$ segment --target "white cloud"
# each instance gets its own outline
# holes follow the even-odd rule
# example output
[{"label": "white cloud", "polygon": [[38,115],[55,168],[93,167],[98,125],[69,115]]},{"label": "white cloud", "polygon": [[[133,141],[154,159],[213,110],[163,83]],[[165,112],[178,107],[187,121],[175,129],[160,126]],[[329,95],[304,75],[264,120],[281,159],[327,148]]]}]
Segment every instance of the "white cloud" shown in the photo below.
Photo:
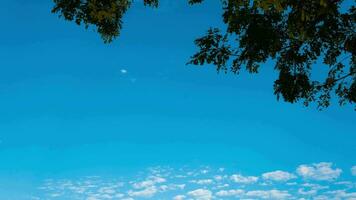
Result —
[{"label": "white cloud", "polygon": [[53,193],[49,195],[52,197],[58,197],[63,195],[60,193]]},{"label": "white cloud", "polygon": [[98,192],[101,193],[113,194],[117,192],[111,187],[102,187],[98,189]]},{"label": "white cloud", "polygon": [[308,187],[315,190],[320,190],[327,189],[330,187],[328,186],[323,186],[318,184],[312,183],[305,183],[301,185],[304,187]]},{"label": "white cloud", "polygon": [[199,172],[202,174],[206,174],[210,171],[208,169],[204,169]]},{"label": "white cloud", "polygon": [[336,190],[334,191],[329,191],[328,194],[332,195],[334,199],[340,199],[351,200],[355,200],[356,198],[356,192],[353,192],[349,193],[344,190]]},{"label": "white cloud", "polygon": [[168,185],[160,185],[159,187],[160,191],[164,191],[177,190],[183,190],[185,188],[186,184],[170,184]]},{"label": "white cloud", "polygon": [[120,72],[122,74],[126,74],[128,71],[125,69],[121,69]]},{"label": "white cloud", "polygon": [[313,189],[307,190],[303,188],[299,188],[298,191],[299,194],[304,195],[311,196],[312,195],[316,195],[317,194],[317,190]]},{"label": "white cloud", "polygon": [[329,200],[329,197],[325,195],[319,195],[315,197],[314,196],[313,200]]},{"label": "white cloud", "polygon": [[142,190],[136,191],[131,191],[133,190],[128,191],[128,195],[132,197],[141,197],[148,198],[154,196],[157,192],[157,188],[155,186],[151,186],[151,187],[146,188]]},{"label": "white cloud", "polygon": [[[123,179],[110,179],[102,177],[85,177],[77,179],[50,179],[44,180],[43,184],[36,187],[41,191],[38,198],[43,199],[54,200],[59,198],[64,199],[105,200],[115,199],[120,200],[129,200],[146,198],[147,199],[195,200],[200,200],[245,199],[243,200],[261,199],[282,200],[287,199],[304,200],[308,199],[319,200],[356,200],[356,184],[353,179],[344,179],[345,177],[337,181],[331,182],[321,182],[318,180],[333,180],[340,176],[341,170],[334,167],[329,163],[317,163],[319,164],[300,165],[296,171],[305,179],[296,179],[296,175],[280,170],[268,172],[261,175],[261,182],[257,176],[244,176],[240,174],[229,175],[225,173],[218,172],[217,169],[211,169],[208,174],[201,173],[201,169],[189,169],[195,172],[193,176],[181,178],[177,178],[176,174],[186,174],[188,169],[179,170],[160,168],[159,170],[149,171],[145,174],[140,173],[139,176],[130,177]],[[200,189],[196,188],[200,184]]]},{"label": "white cloud", "polygon": [[356,165],[352,167],[351,170],[351,174],[354,176],[356,176]]},{"label": "white cloud", "polygon": [[230,186],[230,185],[226,183],[224,184],[219,184],[215,187],[218,188],[226,188]]},{"label": "white cloud", "polygon": [[46,197],[40,199],[57,199],[56,194],[61,194],[61,199],[76,199],[81,198],[79,199],[93,200],[100,199],[100,200],[116,198],[121,198],[125,196],[117,190],[125,184],[114,179],[112,180],[103,181],[100,177],[96,177],[90,176],[92,177],[87,177],[81,178],[77,180],[66,180],[68,179],[60,180],[55,180],[51,179],[45,180],[44,185],[40,187],[38,187]]},{"label": "white cloud", "polygon": [[263,179],[267,180],[276,181],[286,181],[297,178],[294,174],[287,172],[279,170],[276,171],[270,172],[269,172],[262,174]]},{"label": "white cloud", "polygon": [[184,195],[175,195],[177,196],[173,197],[173,200],[182,200],[186,198],[186,196]]},{"label": "white cloud", "polygon": [[281,200],[290,198],[292,196],[288,191],[284,191],[276,190],[272,189],[274,190],[262,190],[248,191],[246,194],[247,197],[252,197],[262,199],[270,199]]},{"label": "white cloud", "polygon": [[[341,181],[333,183],[336,185],[341,185],[347,188],[348,189],[350,189],[354,187],[354,184],[350,181]],[[355,189],[356,187],[356,182],[355,184]]]},{"label": "white cloud", "polygon": [[331,181],[337,179],[340,175],[342,171],[342,170],[337,168],[335,169],[332,168],[332,163],[324,162],[320,162],[322,163],[317,163],[310,165],[300,165],[297,169],[297,174],[301,176],[306,179],[314,180],[327,181]]},{"label": "white cloud", "polygon": [[223,197],[238,197],[244,194],[245,192],[245,191],[240,189],[237,189],[233,190],[221,190],[216,193],[216,196]]},{"label": "white cloud", "polygon": [[199,180],[193,180],[190,182],[195,183],[201,185],[206,185],[214,183],[213,182],[213,180],[211,179],[203,179]]},{"label": "white cloud", "polygon": [[214,179],[217,181],[221,181],[225,178],[224,177],[220,175],[216,175],[215,177],[214,175]]},{"label": "white cloud", "polygon": [[231,174],[230,179],[237,183],[248,184],[254,183],[258,181],[258,177],[252,176],[243,176],[240,174],[235,174],[233,175],[232,176]]},{"label": "white cloud", "polygon": [[166,179],[162,178],[163,177],[152,176],[147,179],[147,180],[140,182],[133,183],[133,187],[136,189],[140,189],[153,186],[158,183],[162,183],[166,182]]},{"label": "white cloud", "polygon": [[188,195],[192,197],[195,200],[211,200],[213,198],[212,193],[210,190],[202,189],[198,189],[196,190],[195,190],[188,192]]},{"label": "white cloud", "polygon": [[186,184],[174,184],[175,187],[182,190],[186,187]]}]

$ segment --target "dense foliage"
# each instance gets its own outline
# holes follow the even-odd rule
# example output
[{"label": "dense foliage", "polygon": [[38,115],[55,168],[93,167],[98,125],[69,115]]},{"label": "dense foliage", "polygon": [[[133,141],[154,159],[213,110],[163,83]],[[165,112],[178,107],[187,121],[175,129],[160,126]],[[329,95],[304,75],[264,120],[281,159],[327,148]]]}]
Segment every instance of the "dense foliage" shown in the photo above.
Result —
[{"label": "dense foliage", "polygon": [[[226,25],[226,30],[221,30],[214,28],[209,29],[204,37],[198,38],[195,42],[198,48],[198,52],[192,56],[189,63],[197,65],[212,64],[216,66],[219,71],[231,71],[237,74],[244,68],[251,73],[257,73],[261,65],[268,60],[273,60],[275,64],[275,70],[279,73],[279,77],[274,83],[274,92],[278,98],[282,97],[285,101],[294,103],[302,100],[306,106],[311,102],[316,102],[320,108],[329,106],[331,97],[338,96],[340,104],[350,103],[356,105],[356,9],[354,0],[347,2],[340,0],[221,0],[223,12],[223,21]],[[52,12],[61,14],[66,20],[75,21],[78,25],[83,24],[87,27],[91,25],[95,26],[105,42],[111,42],[120,32],[122,24],[122,17],[130,6],[133,0],[54,0],[55,4]],[[153,7],[159,7],[159,0],[142,0],[145,5]],[[188,0],[190,4],[202,3],[204,0]],[[327,71],[324,76],[323,71]]]}]

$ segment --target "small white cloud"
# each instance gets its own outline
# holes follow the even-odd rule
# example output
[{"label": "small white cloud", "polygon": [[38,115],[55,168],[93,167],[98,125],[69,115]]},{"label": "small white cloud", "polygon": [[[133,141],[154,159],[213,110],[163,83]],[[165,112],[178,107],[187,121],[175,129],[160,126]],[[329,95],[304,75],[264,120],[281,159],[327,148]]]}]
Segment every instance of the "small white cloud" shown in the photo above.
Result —
[{"label": "small white cloud", "polygon": [[163,177],[152,176],[147,179],[147,180],[139,182],[133,183],[133,187],[136,189],[140,189],[149,187],[153,186],[158,183],[162,183],[166,182],[166,179],[162,178]]},{"label": "small white cloud", "polygon": [[297,178],[294,174],[287,172],[279,170],[276,171],[270,172],[269,172],[262,174],[263,179],[267,180],[276,181],[286,181]]},{"label": "small white cloud", "polygon": [[136,191],[131,191],[133,190],[128,191],[128,195],[132,197],[139,197],[148,198],[154,196],[157,192],[157,188],[155,186],[151,186],[151,187],[146,188],[142,190]]},{"label": "small white cloud", "polygon": [[216,175],[215,177],[214,175],[214,179],[217,181],[221,181],[225,178],[224,177],[220,175]]},{"label": "small white cloud", "polygon": [[226,183],[224,184],[219,184],[215,187],[218,188],[226,188],[230,186],[230,185]]},{"label": "small white cloud", "polygon": [[244,176],[240,174],[233,174],[235,175],[231,175],[230,179],[237,183],[246,184],[256,183],[258,181],[258,177],[252,176]]},{"label": "small white cloud", "polygon": [[320,190],[327,189],[330,187],[328,186],[323,186],[318,184],[312,183],[306,183],[302,184],[303,187],[307,187],[312,189],[315,190]]},{"label": "small white cloud", "polygon": [[113,194],[117,192],[111,187],[102,187],[98,189],[98,192],[100,193]]},{"label": "small white cloud", "polygon": [[313,189],[307,190],[303,188],[299,188],[298,191],[299,194],[304,195],[311,196],[312,195],[316,195],[317,194],[317,190]]},{"label": "small white cloud", "polygon": [[262,190],[248,191],[246,194],[247,197],[253,197],[259,199],[271,199],[280,200],[287,199],[293,196],[287,192],[289,191],[284,191],[276,190],[272,189],[274,190]]},{"label": "small white cloud", "polygon": [[187,197],[184,195],[175,195],[177,196],[173,197],[173,200],[183,200]]},{"label": "small white cloud", "polygon": [[317,195],[319,196],[316,196],[312,199],[315,200],[329,200],[329,197],[325,195]]},{"label": "small white cloud", "polygon": [[[347,187],[347,189],[350,189],[354,187],[354,184],[350,181],[341,181],[333,183],[336,185],[341,185]],[[355,183],[355,187],[356,189],[356,185]]]},{"label": "small white cloud", "polygon": [[188,192],[188,195],[192,197],[195,200],[211,200],[213,198],[212,193],[210,190],[202,189],[198,189],[196,190],[195,190]]},{"label": "small white cloud", "polygon": [[184,184],[169,184],[167,185],[161,185],[159,186],[159,190],[164,192],[165,191],[179,190],[183,190],[184,189],[186,185]]},{"label": "small white cloud", "polygon": [[49,195],[52,197],[58,197],[62,195],[63,194],[57,193],[53,193]]},{"label": "small white cloud", "polygon": [[245,193],[244,190],[238,189],[234,189],[236,190],[221,190],[216,193],[216,196],[223,197],[238,197],[244,194]]},{"label": "small white cloud", "polygon": [[213,183],[213,180],[211,179],[203,179],[199,180],[193,180],[189,182],[195,183],[201,185],[208,185]]},{"label": "small white cloud", "polygon": [[126,74],[128,71],[126,69],[122,69],[120,70],[121,74]]},{"label": "small white cloud", "polygon": [[331,181],[337,179],[340,175],[342,171],[342,170],[337,168],[335,169],[332,168],[332,163],[324,162],[320,162],[322,163],[317,163],[310,165],[300,165],[297,169],[297,174],[301,176],[306,179],[324,181]]},{"label": "small white cloud", "polygon": [[297,185],[297,182],[290,182],[286,183],[286,185],[291,186]]},{"label": "small white cloud", "polygon": [[185,188],[186,184],[174,184],[174,188],[175,187],[182,190]]},{"label": "small white cloud", "polygon": [[159,186],[160,191],[165,191],[169,190],[169,186],[165,185],[160,185],[162,186]]},{"label": "small white cloud", "polygon": [[202,174],[206,174],[210,171],[208,169],[204,169],[199,172]]},{"label": "small white cloud", "polygon": [[356,176],[356,165],[352,167],[351,170],[351,174],[354,176]]}]

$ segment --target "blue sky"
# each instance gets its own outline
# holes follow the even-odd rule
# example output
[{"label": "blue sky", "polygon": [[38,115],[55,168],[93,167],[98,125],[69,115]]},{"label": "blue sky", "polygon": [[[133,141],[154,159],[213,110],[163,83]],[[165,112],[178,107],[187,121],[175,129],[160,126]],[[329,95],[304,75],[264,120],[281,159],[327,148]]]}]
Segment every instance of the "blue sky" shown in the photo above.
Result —
[{"label": "blue sky", "polygon": [[[160,9],[144,8],[139,1],[126,14],[121,36],[111,44],[105,45],[92,29],[87,30],[59,19],[50,13],[51,1],[4,0],[0,12],[0,22],[2,29],[0,39],[0,199],[20,200],[25,199],[107,199],[101,194],[114,195],[99,189],[120,182],[120,194],[115,199],[145,198],[134,192],[145,191],[153,195],[145,197],[156,199],[171,199],[176,196],[199,200],[247,198],[258,199],[265,198],[269,199],[280,198],[304,198],[300,188],[318,191],[309,199],[325,194],[340,199],[355,198],[355,179],[350,168],[356,164],[355,112],[351,106],[338,107],[335,101],[330,108],[320,112],[313,106],[306,108],[301,105],[278,102],[273,94],[273,82],[276,77],[272,62],[265,64],[258,75],[242,74],[238,76],[230,74],[217,73],[213,66],[200,67],[184,65],[195,50],[193,40],[204,33],[210,27],[223,27],[220,16],[221,8],[216,0],[198,6],[188,7],[186,1],[163,1]],[[98,193],[77,193],[68,187],[68,180],[71,184],[95,181]],[[270,176],[284,176],[284,181],[268,180],[263,174],[277,171]],[[236,177],[244,178],[255,177],[259,179],[250,183],[236,181]],[[134,187],[141,181],[152,181],[147,187]],[[306,183],[329,187],[326,191],[315,186],[305,186]],[[169,190],[158,189],[162,184],[176,189]],[[150,169],[158,166],[161,171],[153,173]],[[306,172],[297,171],[307,165]],[[180,192],[179,184],[187,185]],[[198,184],[199,180],[212,180],[203,182],[207,184]],[[178,180],[178,173],[186,176]],[[48,181],[52,184],[52,188],[46,187]],[[347,184],[335,184],[347,180]],[[223,176],[218,181],[215,176]],[[162,173],[168,170],[170,175]]]}]

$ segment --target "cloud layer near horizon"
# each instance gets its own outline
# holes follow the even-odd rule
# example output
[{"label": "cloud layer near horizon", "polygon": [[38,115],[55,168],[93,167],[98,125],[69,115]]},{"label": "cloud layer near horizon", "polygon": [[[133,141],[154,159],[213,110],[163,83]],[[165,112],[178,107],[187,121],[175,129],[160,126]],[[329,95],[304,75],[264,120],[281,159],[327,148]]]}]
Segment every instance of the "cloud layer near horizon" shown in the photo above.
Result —
[{"label": "cloud layer near horizon", "polygon": [[[148,169],[145,173],[141,173],[137,177],[121,179],[106,179],[97,176],[85,177],[75,180],[69,179],[57,180],[51,179],[45,180],[43,184],[38,189],[38,195],[32,196],[32,200],[39,199],[74,199],[97,200],[116,199],[120,200],[153,199],[192,200],[235,199],[275,199],[279,200],[288,199],[294,199],[303,200],[307,199],[324,200],[330,199],[339,200],[343,199],[350,200],[356,200],[356,181],[355,172],[356,166],[343,170],[336,167],[330,162],[322,162],[320,163],[304,164],[297,166],[295,172],[290,172],[279,169],[263,173],[259,175],[249,175],[238,173],[228,173],[224,168],[214,169],[208,167],[204,167],[197,169],[185,169],[187,168],[174,169],[167,167],[157,167]],[[341,177],[342,173],[348,173],[349,180],[346,180]]]}]

